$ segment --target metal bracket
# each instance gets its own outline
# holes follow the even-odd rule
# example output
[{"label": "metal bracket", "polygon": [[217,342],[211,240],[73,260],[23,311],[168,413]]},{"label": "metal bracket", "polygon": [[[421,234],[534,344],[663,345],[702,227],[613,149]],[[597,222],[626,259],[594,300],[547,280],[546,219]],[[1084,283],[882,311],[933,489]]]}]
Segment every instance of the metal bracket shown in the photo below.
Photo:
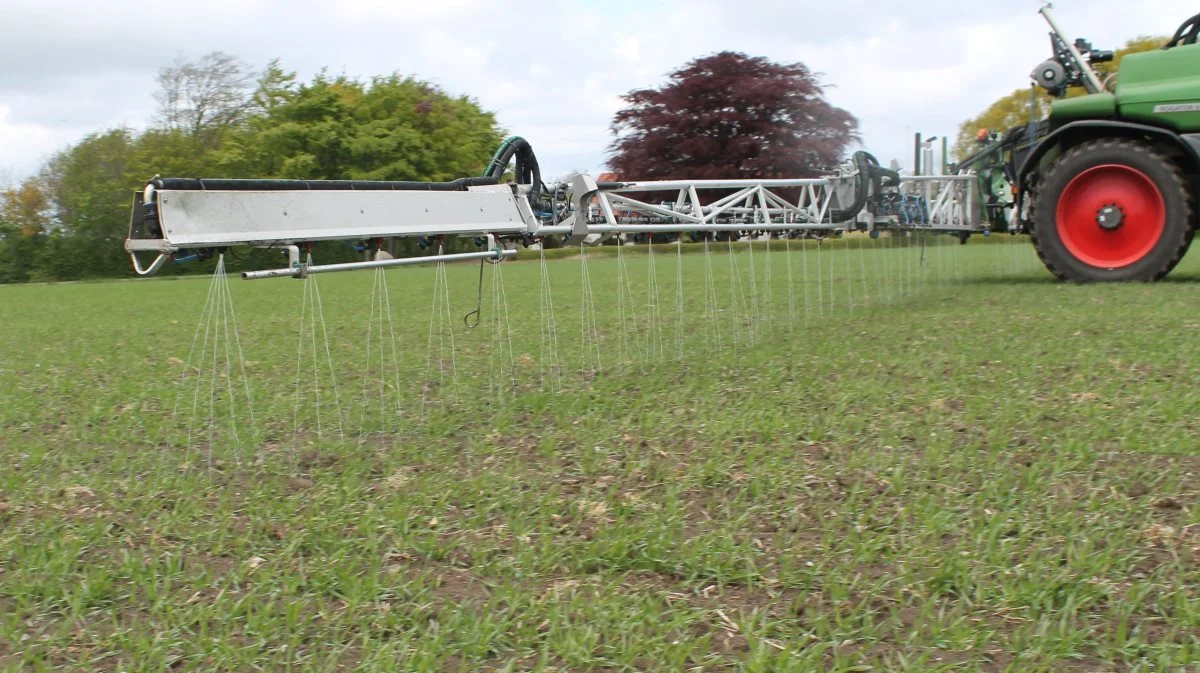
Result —
[{"label": "metal bracket", "polygon": [[169,257],[170,253],[159,253],[153,263],[148,268],[143,268],[135,252],[130,251],[129,254],[133,264],[135,272],[140,276],[147,276],[156,273],[163,265]]},{"label": "metal bracket", "polygon": [[599,189],[595,179],[588,175],[581,174],[575,176],[572,180],[571,187],[572,195],[574,202],[574,213],[565,224],[571,225],[571,231],[563,244],[573,246],[582,243],[590,233],[587,223],[587,217],[589,202]]}]

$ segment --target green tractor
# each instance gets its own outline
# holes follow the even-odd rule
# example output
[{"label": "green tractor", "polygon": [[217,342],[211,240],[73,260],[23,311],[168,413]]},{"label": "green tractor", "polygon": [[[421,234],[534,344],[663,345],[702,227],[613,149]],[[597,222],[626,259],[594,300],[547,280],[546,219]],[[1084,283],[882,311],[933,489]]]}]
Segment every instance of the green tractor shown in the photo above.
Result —
[{"label": "green tractor", "polygon": [[[1094,51],[1086,41],[1067,42],[1047,6],[1041,10],[1051,27],[1054,56],[1032,72],[1035,82],[1056,97],[1048,120],[1027,136],[1038,140],[1012,150],[1018,188],[1017,217],[1032,236],[1037,252],[1048,269],[1062,279],[1077,282],[1116,281],[1156,281],[1167,275],[1188,251],[1197,223],[1196,206],[1200,193],[1200,14],[1184,23],[1162,50],[1129,55],[1122,59],[1114,82],[1102,83],[1089,65],[1113,59],[1112,52]],[[1083,87],[1088,95],[1066,98],[1068,87]]]}]

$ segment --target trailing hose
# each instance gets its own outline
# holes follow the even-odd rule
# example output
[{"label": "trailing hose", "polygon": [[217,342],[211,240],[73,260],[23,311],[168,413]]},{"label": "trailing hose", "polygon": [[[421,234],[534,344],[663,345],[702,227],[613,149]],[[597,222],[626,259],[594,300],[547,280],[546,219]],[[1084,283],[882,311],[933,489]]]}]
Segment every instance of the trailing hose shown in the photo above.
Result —
[{"label": "trailing hose", "polygon": [[883,187],[891,187],[898,186],[900,182],[900,176],[896,171],[882,168],[876,158],[868,152],[858,151],[853,154],[852,160],[857,170],[855,186],[855,199],[848,208],[830,210],[830,217],[832,222],[844,222],[854,220],[866,205],[869,193],[873,190],[877,195]]},{"label": "trailing hose", "polygon": [[532,185],[528,198],[531,204],[536,203],[543,187],[538,162],[531,146],[524,138],[517,136],[510,136],[503,141],[494,155],[484,175],[486,177],[498,180],[502,177],[510,161],[516,157],[515,174],[517,183]]}]

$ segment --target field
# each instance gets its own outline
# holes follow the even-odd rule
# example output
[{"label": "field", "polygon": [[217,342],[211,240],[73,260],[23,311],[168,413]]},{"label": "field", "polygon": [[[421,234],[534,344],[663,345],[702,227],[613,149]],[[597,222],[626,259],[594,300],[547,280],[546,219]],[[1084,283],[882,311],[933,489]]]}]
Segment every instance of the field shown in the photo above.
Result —
[{"label": "field", "polygon": [[[493,292],[494,268],[484,268],[479,328],[462,323],[477,301],[479,266],[449,266],[443,295],[430,266],[386,272],[390,321],[380,321],[370,272],[317,276],[325,328],[304,323],[305,282],[229,280],[240,338],[194,345],[209,278],[0,288],[0,669],[18,671],[587,671],[1200,671],[1200,263],[1195,255],[1161,285],[1069,286],[1052,281],[1023,242],[903,248],[859,239],[818,249],[687,249],[590,251],[585,268],[574,251],[501,265],[504,293]],[[545,285],[554,304],[554,339],[546,339]]]}]

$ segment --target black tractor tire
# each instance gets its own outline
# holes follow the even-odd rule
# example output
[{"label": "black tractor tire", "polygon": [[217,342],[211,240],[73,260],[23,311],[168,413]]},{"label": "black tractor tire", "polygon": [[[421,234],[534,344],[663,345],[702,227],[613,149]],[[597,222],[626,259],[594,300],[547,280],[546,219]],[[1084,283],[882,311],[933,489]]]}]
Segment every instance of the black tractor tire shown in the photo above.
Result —
[{"label": "black tractor tire", "polygon": [[1186,179],[1177,164],[1150,144],[1134,140],[1114,138],[1089,141],[1069,149],[1048,169],[1039,184],[1033,203],[1033,225],[1031,233],[1035,249],[1046,267],[1058,278],[1073,282],[1152,282],[1162,279],[1178,264],[1190,246],[1195,228],[1192,199]]}]

